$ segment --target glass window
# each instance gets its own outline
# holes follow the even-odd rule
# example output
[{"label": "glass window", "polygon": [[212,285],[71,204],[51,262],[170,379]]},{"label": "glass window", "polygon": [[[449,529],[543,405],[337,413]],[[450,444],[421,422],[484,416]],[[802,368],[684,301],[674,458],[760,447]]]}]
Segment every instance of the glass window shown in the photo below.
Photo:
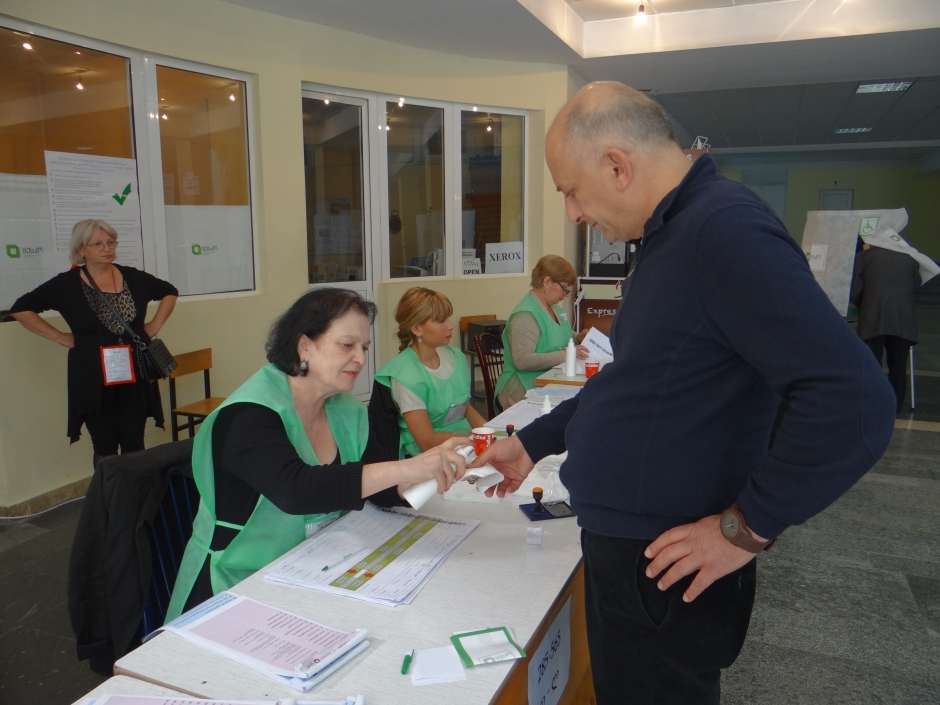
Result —
[{"label": "glass window", "polygon": [[443,199],[444,185],[443,152],[443,109],[418,105],[388,102],[386,107],[387,123],[379,128],[386,130],[387,146],[390,272],[393,278],[445,274],[444,240],[445,236]]},{"label": "glass window", "polygon": [[203,294],[254,289],[254,278],[245,85],[242,81],[157,65],[156,69],[169,277],[182,294]]},{"label": "glass window", "polygon": [[[143,268],[139,202],[133,133],[128,59],[82,47],[0,27],[0,247],[0,310],[8,310],[15,299],[70,266],[67,253],[73,224],[88,217],[109,220],[121,236],[117,262]],[[109,195],[124,196],[120,204]],[[47,175],[47,164],[54,172]]]},{"label": "glass window", "polygon": [[462,240],[464,273],[522,272],[524,267],[524,117],[478,111],[461,111]]},{"label": "glass window", "polygon": [[362,108],[358,105],[339,102],[333,98],[305,98],[302,103],[307,224],[308,269],[309,283],[363,281],[365,277],[363,245],[364,219],[363,205]]}]

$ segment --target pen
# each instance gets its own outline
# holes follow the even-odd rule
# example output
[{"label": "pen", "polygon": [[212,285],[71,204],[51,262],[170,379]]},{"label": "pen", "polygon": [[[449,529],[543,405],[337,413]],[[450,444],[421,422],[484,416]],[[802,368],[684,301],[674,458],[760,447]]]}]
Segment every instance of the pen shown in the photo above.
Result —
[{"label": "pen", "polygon": [[410,651],[412,652],[407,653],[404,657],[401,669],[401,674],[407,674],[411,662],[414,654],[414,650]]}]

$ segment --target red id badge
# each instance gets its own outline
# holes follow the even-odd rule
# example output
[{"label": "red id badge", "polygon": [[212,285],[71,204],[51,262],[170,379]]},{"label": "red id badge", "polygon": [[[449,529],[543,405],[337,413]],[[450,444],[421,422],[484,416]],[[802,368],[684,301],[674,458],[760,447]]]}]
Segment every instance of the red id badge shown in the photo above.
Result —
[{"label": "red id badge", "polygon": [[101,358],[104,382],[104,386],[132,383],[136,383],[136,377],[131,349],[130,345],[119,345],[115,346],[101,346]]}]

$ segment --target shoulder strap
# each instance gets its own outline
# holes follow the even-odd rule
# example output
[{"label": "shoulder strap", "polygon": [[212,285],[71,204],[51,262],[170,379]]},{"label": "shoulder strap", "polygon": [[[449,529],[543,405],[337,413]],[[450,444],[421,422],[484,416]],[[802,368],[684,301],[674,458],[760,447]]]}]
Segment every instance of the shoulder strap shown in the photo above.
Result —
[{"label": "shoulder strap", "polygon": [[[102,301],[111,311],[127,332],[136,343],[141,342],[138,336],[100,289],[87,268],[83,267],[82,270],[86,272],[88,280],[99,296]],[[124,281],[122,272],[122,282]]]}]

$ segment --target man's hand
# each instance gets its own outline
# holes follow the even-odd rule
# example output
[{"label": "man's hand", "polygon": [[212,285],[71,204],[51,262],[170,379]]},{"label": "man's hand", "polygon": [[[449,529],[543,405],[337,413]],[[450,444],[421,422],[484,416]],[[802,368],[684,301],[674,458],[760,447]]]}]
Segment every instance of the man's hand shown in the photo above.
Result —
[{"label": "man's hand", "polygon": [[[747,564],[756,555],[730,543],[720,532],[720,515],[711,515],[694,523],[675,527],[660,535],[645,551],[646,557],[653,559],[646,571],[647,577],[653,578],[672,565],[668,572],[656,583],[660,590],[665,590],[680,579],[698,570],[697,575],[682,597],[685,602],[691,602],[716,580]],[[759,541],[764,541],[752,532],[752,536]]]},{"label": "man's hand", "polygon": [[484,494],[492,498],[494,490],[501,499],[508,493],[516,492],[535,465],[526,452],[517,435],[505,440],[499,441],[491,446],[480,456],[475,459],[468,467],[473,468],[480,467],[487,463],[491,464],[504,475],[505,479],[495,486],[487,490]]}]

